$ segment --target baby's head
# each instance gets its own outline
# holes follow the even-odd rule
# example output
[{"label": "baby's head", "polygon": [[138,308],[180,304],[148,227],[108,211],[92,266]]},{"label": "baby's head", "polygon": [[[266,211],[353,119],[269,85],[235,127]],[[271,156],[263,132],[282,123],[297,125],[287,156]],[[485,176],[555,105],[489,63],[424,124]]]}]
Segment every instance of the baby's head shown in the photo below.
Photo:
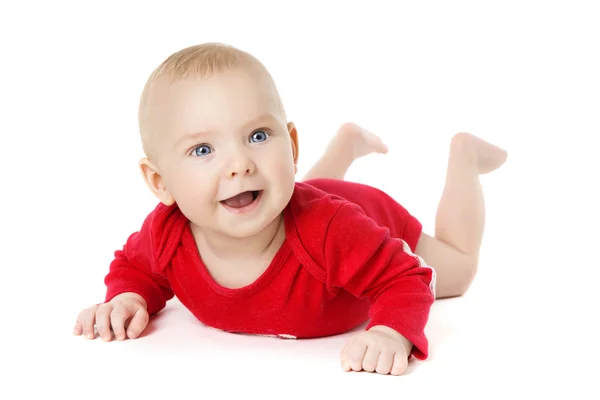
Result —
[{"label": "baby's head", "polygon": [[298,152],[297,133],[293,124],[288,122],[284,108],[275,84],[265,67],[251,55],[227,45],[211,43],[183,49],[168,57],[150,76],[142,94],[139,111],[139,124],[145,156],[139,163],[145,180],[152,192],[166,205],[176,203],[184,215],[197,227],[233,237],[246,237],[257,233],[276,220],[291,198],[294,188]]}]

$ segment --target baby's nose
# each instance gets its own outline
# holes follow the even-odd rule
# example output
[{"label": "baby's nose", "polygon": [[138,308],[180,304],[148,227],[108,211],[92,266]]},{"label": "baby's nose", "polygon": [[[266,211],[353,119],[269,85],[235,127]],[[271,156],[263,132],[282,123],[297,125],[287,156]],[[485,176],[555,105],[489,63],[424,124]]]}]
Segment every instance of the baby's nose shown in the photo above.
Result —
[{"label": "baby's nose", "polygon": [[241,171],[235,170],[231,170],[229,174],[230,177],[234,177],[240,175],[247,175],[251,174],[251,172],[250,168],[245,169],[247,170]]},{"label": "baby's nose", "polygon": [[239,176],[251,175],[255,169],[254,163],[250,159],[246,158],[238,158],[233,162],[228,171],[227,176],[231,178]]}]

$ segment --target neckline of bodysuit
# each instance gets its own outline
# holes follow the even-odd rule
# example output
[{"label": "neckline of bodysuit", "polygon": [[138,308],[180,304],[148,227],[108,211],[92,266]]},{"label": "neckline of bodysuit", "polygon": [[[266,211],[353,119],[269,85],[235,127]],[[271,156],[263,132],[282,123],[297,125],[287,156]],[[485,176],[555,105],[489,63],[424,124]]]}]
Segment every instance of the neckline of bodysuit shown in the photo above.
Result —
[{"label": "neckline of bodysuit", "polygon": [[228,288],[216,282],[209,272],[203,261],[200,253],[196,246],[194,238],[190,228],[186,229],[186,240],[189,244],[189,247],[195,249],[194,258],[196,264],[195,269],[200,274],[203,281],[205,281],[212,290],[220,295],[228,297],[242,297],[249,296],[261,290],[265,287],[274,279],[288,257],[291,250],[289,243],[289,236],[294,230],[289,228],[293,222],[289,207],[286,207],[283,212],[284,216],[284,226],[286,237],[269,265],[262,274],[257,277],[254,281],[245,286],[238,288]]}]

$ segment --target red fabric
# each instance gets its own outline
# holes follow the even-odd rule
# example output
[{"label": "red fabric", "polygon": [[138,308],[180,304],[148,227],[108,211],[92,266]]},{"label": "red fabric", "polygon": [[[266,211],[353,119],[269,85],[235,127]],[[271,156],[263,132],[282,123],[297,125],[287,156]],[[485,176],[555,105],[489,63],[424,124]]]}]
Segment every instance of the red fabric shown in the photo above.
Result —
[{"label": "red fabric", "polygon": [[286,239],[267,269],[254,283],[239,289],[228,289],[217,284],[210,276],[200,257],[187,220],[176,206],[159,205],[145,220],[140,231],[130,236],[122,250],[117,251],[105,281],[108,289],[105,302],[126,291],[139,293],[148,302],[148,313],[153,314],[165,307],[166,302],[175,296],[205,325],[231,332],[301,338],[322,337],[346,332],[368,321],[367,329],[375,325],[386,325],[396,330],[413,343],[413,356],[424,360],[428,355],[428,342],[424,332],[433,300],[434,271],[413,254],[421,231],[421,224],[396,202],[383,192],[365,185],[343,181],[320,179],[297,184],[292,199],[284,211]]}]

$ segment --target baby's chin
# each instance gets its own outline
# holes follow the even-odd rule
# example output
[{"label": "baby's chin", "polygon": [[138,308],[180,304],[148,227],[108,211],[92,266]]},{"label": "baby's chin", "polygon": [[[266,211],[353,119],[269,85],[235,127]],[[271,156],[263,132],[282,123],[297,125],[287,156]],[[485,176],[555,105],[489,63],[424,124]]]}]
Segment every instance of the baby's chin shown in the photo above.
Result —
[{"label": "baby's chin", "polygon": [[252,238],[266,231],[275,231],[283,216],[284,208],[280,210],[276,209],[272,209],[270,213],[255,216],[250,218],[238,219],[234,218],[227,221],[222,220],[207,224],[205,219],[200,218],[197,223],[193,216],[188,217],[192,226],[193,233],[202,233],[210,236],[215,235],[223,239],[240,240]]},{"label": "baby's chin", "polygon": [[272,233],[276,230],[278,225],[283,217],[283,209],[279,210],[272,210],[272,215],[266,215],[238,223],[231,226],[223,227],[222,231],[230,237],[234,239],[247,239],[261,234],[266,231]]}]

